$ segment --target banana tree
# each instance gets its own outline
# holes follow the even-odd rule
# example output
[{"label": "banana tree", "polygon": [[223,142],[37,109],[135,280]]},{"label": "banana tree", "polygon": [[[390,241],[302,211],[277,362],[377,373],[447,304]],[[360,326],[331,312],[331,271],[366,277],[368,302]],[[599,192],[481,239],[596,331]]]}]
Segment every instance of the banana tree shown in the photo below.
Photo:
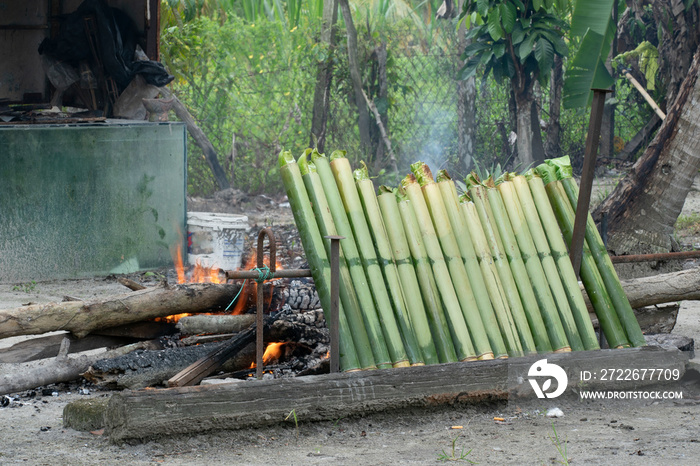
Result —
[{"label": "banana tree", "polygon": [[472,0],[465,2],[460,19],[471,25],[466,37],[472,41],[465,49],[463,54],[467,62],[460,72],[460,79],[466,79],[474,75],[480,66],[484,66],[484,79],[491,73],[498,82],[508,78],[516,102],[517,140],[518,161],[521,169],[544,159],[538,112],[534,103],[533,87],[536,81],[546,85],[556,56],[566,57],[568,50],[564,35],[569,26],[555,14],[563,8],[565,2],[560,0]]},{"label": "banana tree", "polygon": [[590,101],[592,95],[591,88],[609,88],[613,83],[613,78],[606,68],[605,63],[610,51],[613,38],[617,27],[612,19],[612,8],[618,4],[618,0],[579,0],[575,2],[571,23],[571,39],[580,40],[580,45],[567,70],[564,85],[564,108],[586,107]]}]

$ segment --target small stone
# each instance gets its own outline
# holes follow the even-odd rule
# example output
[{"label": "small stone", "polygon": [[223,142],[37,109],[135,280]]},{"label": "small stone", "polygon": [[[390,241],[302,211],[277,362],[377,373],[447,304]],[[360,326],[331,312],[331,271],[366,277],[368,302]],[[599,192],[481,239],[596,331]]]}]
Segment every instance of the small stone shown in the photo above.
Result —
[{"label": "small stone", "polygon": [[551,418],[556,418],[563,417],[564,415],[563,411],[560,409],[555,407],[548,410],[546,414],[546,417]]}]

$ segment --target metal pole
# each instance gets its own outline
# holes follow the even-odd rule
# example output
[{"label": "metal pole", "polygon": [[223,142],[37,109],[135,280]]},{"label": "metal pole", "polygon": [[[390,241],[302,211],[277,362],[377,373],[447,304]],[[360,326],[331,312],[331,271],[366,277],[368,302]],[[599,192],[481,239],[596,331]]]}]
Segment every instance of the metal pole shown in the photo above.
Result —
[{"label": "metal pole", "polygon": [[341,236],[326,236],[325,238],[330,239],[331,278],[330,291],[331,295],[330,324],[330,373],[340,372],[339,361],[340,357],[339,342],[339,256],[340,240],[345,238]]},{"label": "metal pole", "polygon": [[700,251],[683,251],[679,252],[661,253],[653,254],[631,255],[610,256],[612,262],[616,263],[649,262],[654,261],[661,261],[680,260],[695,259],[700,258]]},{"label": "metal pole", "polygon": [[[259,272],[256,281],[256,293],[257,297],[256,306],[256,379],[262,379],[263,373],[263,365],[264,343],[263,339],[264,327],[263,321],[264,307],[264,281]],[[270,264],[269,269],[273,275],[276,267],[276,243],[274,235],[270,228],[263,228],[258,235],[257,250],[257,267],[259,270],[265,268],[263,245],[264,237],[268,236],[270,252]]]},{"label": "metal pole", "polygon": [[593,99],[586,143],[580,188],[569,254],[575,273],[579,276],[583,245],[585,236],[585,230],[589,207],[596,162],[606,94],[612,91],[605,89],[593,89]]}]

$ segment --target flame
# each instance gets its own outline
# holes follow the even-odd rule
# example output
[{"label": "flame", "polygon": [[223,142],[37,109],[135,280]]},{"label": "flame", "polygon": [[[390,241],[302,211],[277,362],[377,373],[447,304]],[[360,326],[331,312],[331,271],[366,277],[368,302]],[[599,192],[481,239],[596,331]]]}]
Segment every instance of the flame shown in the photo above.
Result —
[{"label": "flame", "polygon": [[268,344],[263,355],[263,363],[267,364],[272,361],[279,359],[282,355],[282,348],[285,343],[283,342],[276,342]]},{"label": "flame", "polygon": [[[263,355],[263,363],[264,365],[268,364],[273,361],[280,359],[283,355],[283,348],[286,343],[284,342],[274,342],[267,345]],[[256,362],[251,362],[250,369],[256,368]]]}]

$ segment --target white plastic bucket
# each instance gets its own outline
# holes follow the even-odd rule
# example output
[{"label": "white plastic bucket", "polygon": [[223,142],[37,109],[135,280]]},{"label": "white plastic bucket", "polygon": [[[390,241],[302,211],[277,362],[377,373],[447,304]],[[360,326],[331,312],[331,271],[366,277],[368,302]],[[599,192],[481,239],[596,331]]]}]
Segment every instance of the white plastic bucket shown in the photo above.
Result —
[{"label": "white plastic bucket", "polygon": [[202,212],[188,212],[187,216],[188,230],[187,239],[188,261],[190,265],[200,264],[209,267],[216,267],[227,270],[234,270],[240,267],[246,233],[249,227],[247,216],[242,215]]}]

